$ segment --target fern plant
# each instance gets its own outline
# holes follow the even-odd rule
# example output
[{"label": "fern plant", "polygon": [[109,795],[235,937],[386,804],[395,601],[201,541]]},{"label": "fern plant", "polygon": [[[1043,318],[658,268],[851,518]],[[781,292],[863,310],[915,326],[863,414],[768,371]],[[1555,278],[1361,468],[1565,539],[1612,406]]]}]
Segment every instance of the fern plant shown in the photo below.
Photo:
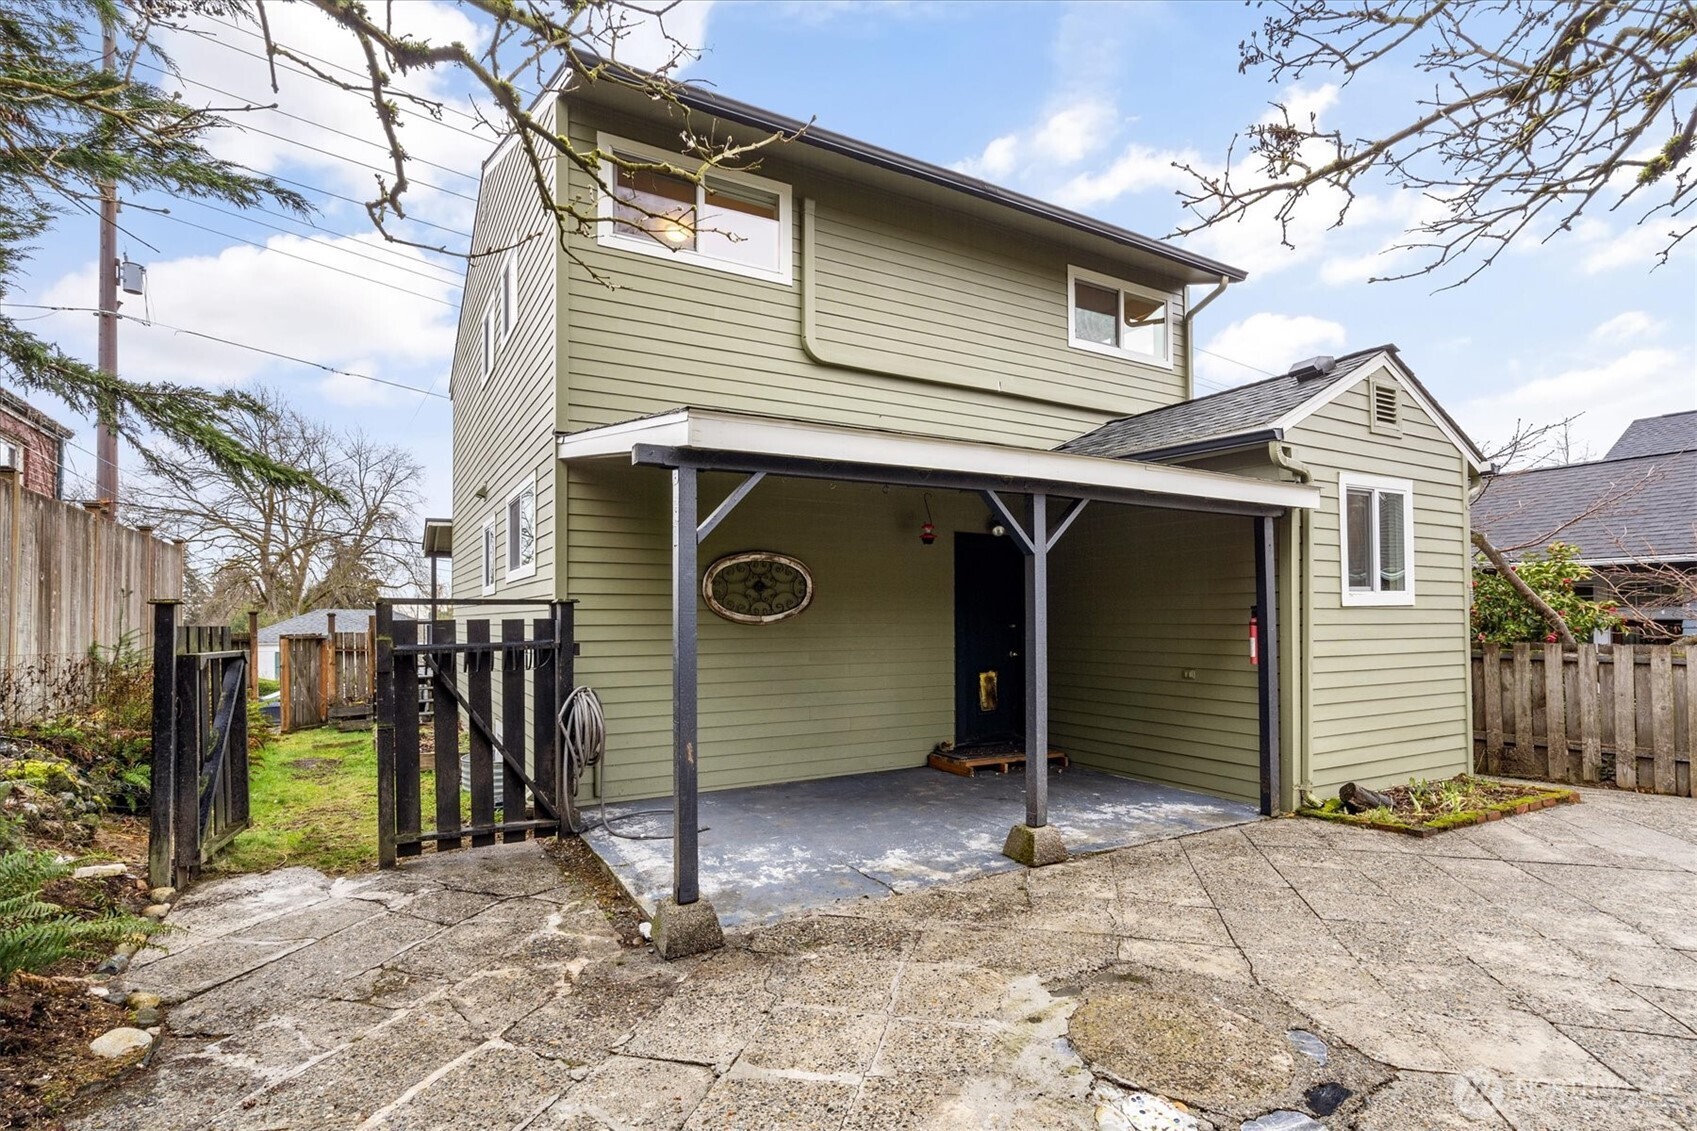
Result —
[{"label": "fern plant", "polygon": [[0,987],[7,983],[17,972],[38,973],[69,956],[93,956],[129,936],[150,934],[155,925],[148,919],[115,912],[85,918],[43,897],[46,885],[70,875],[73,868],[48,852],[22,851],[0,855]]}]

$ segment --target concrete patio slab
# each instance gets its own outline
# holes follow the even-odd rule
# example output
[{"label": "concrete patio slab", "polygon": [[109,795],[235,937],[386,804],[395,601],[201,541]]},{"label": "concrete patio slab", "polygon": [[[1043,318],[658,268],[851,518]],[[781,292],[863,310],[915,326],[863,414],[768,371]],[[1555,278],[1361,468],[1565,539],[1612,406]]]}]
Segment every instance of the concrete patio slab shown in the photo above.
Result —
[{"label": "concrete patio slab", "polygon": [[[803,911],[1021,868],[1001,853],[1010,827],[1024,816],[1024,777],[1022,772],[961,777],[927,768],[904,770],[704,793],[700,798],[700,886],[726,927],[760,925]],[[1049,818],[1074,857],[1259,819],[1254,807],[1201,794],[1075,767],[1049,774]],[[585,837],[648,915],[670,891],[672,858],[669,840],[632,840],[596,828]],[[607,806],[610,818],[659,807],[665,814],[616,821],[617,832],[651,836],[671,830],[668,799]]]}]

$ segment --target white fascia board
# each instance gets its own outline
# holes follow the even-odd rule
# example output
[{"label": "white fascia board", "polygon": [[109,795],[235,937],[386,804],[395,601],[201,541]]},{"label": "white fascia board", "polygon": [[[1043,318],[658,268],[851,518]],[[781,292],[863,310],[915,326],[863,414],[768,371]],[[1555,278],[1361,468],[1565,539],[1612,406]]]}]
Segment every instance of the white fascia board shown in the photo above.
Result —
[{"label": "white fascia board", "polygon": [[1247,478],[1223,473],[1067,453],[700,410],[688,411],[560,438],[560,458],[571,459],[627,453],[637,444],[960,473],[1113,489],[1278,508],[1312,509],[1321,505],[1318,487]]},{"label": "white fascia board", "polygon": [[1402,391],[1414,401],[1453,444],[1472,468],[1482,474],[1490,470],[1490,464],[1482,461],[1475,456],[1471,445],[1453,430],[1442,413],[1409,377],[1395,357],[1387,351],[1381,351],[1272,423],[1269,427],[1289,430],[1382,368],[1389,372]]}]

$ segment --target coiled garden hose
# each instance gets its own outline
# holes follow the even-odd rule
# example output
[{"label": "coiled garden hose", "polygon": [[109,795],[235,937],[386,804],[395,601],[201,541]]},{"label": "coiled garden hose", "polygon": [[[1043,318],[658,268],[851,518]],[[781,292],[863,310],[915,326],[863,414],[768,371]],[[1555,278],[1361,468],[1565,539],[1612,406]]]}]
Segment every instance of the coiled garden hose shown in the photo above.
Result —
[{"label": "coiled garden hose", "polygon": [[672,813],[668,808],[647,809],[609,816],[604,795],[599,801],[600,815],[596,822],[582,822],[575,804],[576,787],[586,771],[604,760],[606,749],[606,723],[602,704],[594,690],[586,685],[573,690],[557,712],[556,721],[563,747],[568,784],[565,799],[565,816],[568,827],[577,835],[599,827],[615,837],[634,840],[667,840],[673,838],[671,833],[631,834],[618,832],[613,822]]}]

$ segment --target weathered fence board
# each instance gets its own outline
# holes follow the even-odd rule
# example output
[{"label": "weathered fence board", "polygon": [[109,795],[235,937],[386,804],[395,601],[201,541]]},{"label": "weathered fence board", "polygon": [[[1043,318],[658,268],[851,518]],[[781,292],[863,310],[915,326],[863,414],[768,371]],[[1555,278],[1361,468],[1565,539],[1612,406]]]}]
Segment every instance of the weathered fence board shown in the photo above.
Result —
[{"label": "weathered fence board", "polygon": [[1507,651],[1487,644],[1473,655],[1474,741],[1481,771],[1590,783],[1611,781],[1619,787],[1682,796],[1692,796],[1692,766],[1697,745],[1697,667],[1689,649],[1662,646],[1582,645],[1575,651],[1552,644],[1537,648],[1519,643]]},{"label": "weathered fence board", "polygon": [[154,599],[181,599],[183,582],[183,546],[153,537],[148,530],[127,527],[107,519],[102,513],[22,489],[12,473],[0,473],[0,715],[20,722],[74,706],[90,685],[83,677],[91,650],[128,645],[145,657],[152,650],[153,619],[147,602]]},{"label": "weathered fence board", "polygon": [[325,697],[323,637],[282,635],[279,639],[280,681],[280,729],[285,733],[323,725],[328,719],[328,704]]}]

